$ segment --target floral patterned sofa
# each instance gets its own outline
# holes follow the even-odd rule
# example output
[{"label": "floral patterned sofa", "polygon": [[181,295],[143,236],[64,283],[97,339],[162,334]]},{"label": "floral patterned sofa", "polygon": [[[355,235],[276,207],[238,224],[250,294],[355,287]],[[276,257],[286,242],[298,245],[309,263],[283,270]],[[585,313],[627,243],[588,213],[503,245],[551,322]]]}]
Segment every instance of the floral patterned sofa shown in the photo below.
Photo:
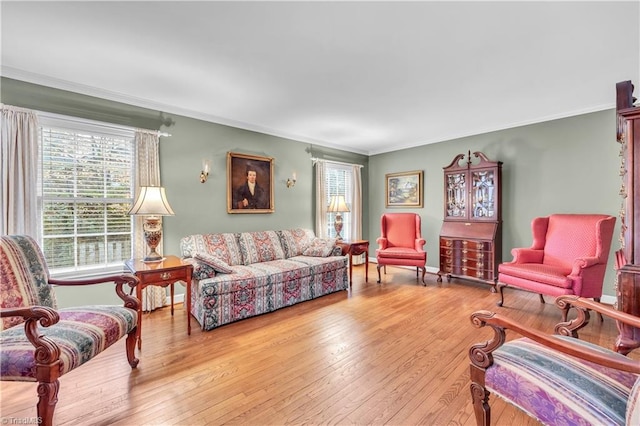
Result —
[{"label": "floral patterned sofa", "polygon": [[335,244],[335,239],[316,238],[312,230],[298,228],[289,230],[230,233],[196,234],[182,238],[180,243],[181,253],[184,258],[190,258],[194,266],[192,285],[192,305],[191,312],[199,322],[203,330],[209,330],[228,323],[265,313],[335,292],[348,289],[348,259]]}]

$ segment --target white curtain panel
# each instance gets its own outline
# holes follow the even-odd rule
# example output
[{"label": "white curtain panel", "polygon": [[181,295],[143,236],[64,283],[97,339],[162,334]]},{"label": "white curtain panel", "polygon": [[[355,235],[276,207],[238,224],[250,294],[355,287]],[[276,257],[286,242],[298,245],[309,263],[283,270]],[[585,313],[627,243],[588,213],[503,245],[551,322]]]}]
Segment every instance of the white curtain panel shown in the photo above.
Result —
[{"label": "white curtain panel", "polygon": [[315,177],[316,199],[316,215],[315,234],[319,237],[328,237],[327,232],[328,223],[327,218],[327,205],[326,201],[327,197],[325,185],[326,165],[325,161],[315,161]]},{"label": "white curtain panel", "polygon": [[1,210],[0,235],[23,234],[39,239],[38,230],[37,208],[38,146],[38,120],[35,112],[7,105],[1,105],[2,111],[0,127],[0,173],[1,177],[0,196]]},{"label": "white curtain panel", "polygon": [[[361,173],[362,165],[353,164],[352,167],[352,179],[353,185],[352,192],[353,196],[351,208],[351,218],[352,222],[350,240],[360,240],[362,237],[362,190]],[[364,263],[365,254],[353,258],[353,264],[360,264]]]},{"label": "white curtain panel", "polygon": [[[159,136],[157,132],[152,132],[144,130],[136,130],[135,135],[136,168],[135,185],[137,195],[140,186],[160,186],[159,149]],[[142,311],[151,311],[166,305],[166,288],[158,286],[147,286],[142,293]],[[148,251],[148,247],[144,238],[143,225],[143,216],[134,216],[134,238],[133,245],[135,258],[142,258],[146,256]],[[163,241],[161,240],[156,250],[159,254],[163,253],[162,249]]]}]

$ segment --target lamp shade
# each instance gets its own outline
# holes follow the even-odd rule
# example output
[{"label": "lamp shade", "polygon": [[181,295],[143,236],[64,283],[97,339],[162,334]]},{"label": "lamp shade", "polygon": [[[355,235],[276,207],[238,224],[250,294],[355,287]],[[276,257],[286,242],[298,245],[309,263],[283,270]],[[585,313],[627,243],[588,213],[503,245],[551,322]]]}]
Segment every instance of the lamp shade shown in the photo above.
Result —
[{"label": "lamp shade", "polygon": [[348,212],[350,211],[347,205],[346,204],[345,199],[343,195],[333,195],[332,197],[331,195],[330,203],[328,209],[329,212]]},{"label": "lamp shade", "polygon": [[164,187],[142,186],[133,206],[128,213],[130,215],[167,216],[171,216],[175,214],[167,200]]}]

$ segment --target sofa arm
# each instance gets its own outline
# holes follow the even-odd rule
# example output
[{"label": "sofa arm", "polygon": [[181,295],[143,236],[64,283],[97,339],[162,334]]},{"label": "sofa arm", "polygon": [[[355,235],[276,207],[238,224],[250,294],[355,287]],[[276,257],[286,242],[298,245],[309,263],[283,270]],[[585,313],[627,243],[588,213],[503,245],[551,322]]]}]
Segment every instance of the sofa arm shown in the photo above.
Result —
[{"label": "sofa arm", "polygon": [[113,275],[95,278],[68,280],[50,278],[48,283],[52,285],[67,286],[79,286],[101,284],[112,282],[115,283],[115,290],[118,297],[124,301],[124,307],[130,308],[137,311],[140,303],[137,298],[124,292],[123,287],[126,283],[132,291],[139,282],[138,278],[132,274],[121,274],[119,275]]}]

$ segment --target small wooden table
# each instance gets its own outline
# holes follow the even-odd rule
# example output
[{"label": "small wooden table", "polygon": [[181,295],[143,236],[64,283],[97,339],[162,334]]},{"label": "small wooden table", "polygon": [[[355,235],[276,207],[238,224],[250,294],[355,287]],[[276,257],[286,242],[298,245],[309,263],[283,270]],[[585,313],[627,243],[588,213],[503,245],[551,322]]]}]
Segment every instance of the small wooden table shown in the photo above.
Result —
[{"label": "small wooden table", "polygon": [[146,287],[152,285],[165,287],[170,286],[171,300],[171,316],[174,312],[174,283],[178,281],[184,281],[186,284],[186,300],[183,306],[186,306],[187,318],[187,330],[189,336],[191,331],[191,287],[192,265],[184,261],[176,256],[168,255],[158,262],[144,262],[140,259],[131,259],[126,261],[125,265],[127,269],[137,276],[139,283],[136,287],[136,296],[140,301],[140,306],[138,310],[138,321],[137,325],[138,349],[141,349],[141,329],[142,307],[142,290]]},{"label": "small wooden table", "polygon": [[352,281],[352,257],[365,253],[365,281],[368,282],[368,268],[369,244],[369,240],[355,240],[353,241],[341,240],[336,242],[342,249],[342,255],[349,255],[349,284],[351,287]]}]

